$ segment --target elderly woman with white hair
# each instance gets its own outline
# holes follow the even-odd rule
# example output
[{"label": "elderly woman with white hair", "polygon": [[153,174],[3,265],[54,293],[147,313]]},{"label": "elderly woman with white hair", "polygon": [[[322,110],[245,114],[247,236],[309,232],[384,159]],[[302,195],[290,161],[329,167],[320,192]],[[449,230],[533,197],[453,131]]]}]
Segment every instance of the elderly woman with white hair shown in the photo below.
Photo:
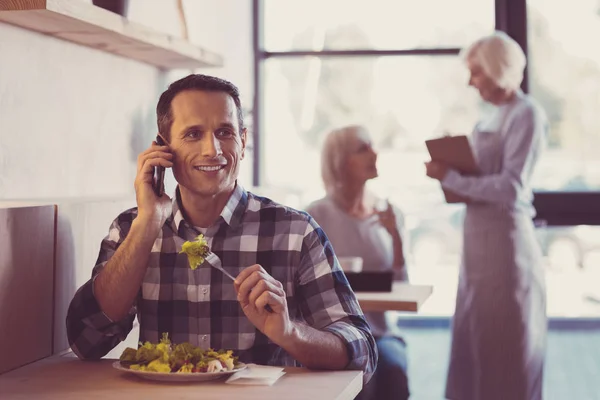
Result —
[{"label": "elderly woman with white hair", "polygon": [[469,84],[479,91],[481,98],[492,105],[491,111],[478,122],[472,135],[472,147],[478,163],[479,175],[464,176],[440,163],[430,162],[426,165],[427,175],[441,182],[442,187],[467,198],[464,228],[463,258],[460,273],[453,327],[452,347],[446,389],[447,398],[455,400],[542,400],[543,370],[546,336],[546,299],[542,255],[534,232],[531,177],[546,141],[547,121],[545,113],[535,100],[520,90],[526,59],[519,45],[505,33],[497,32],[477,41],[464,51],[462,56],[470,72]]},{"label": "elderly woman with white hair", "polygon": [[[376,163],[377,155],[373,148],[367,130],[360,126],[348,126],[333,131],[328,134],[323,145],[321,169],[326,193],[325,197],[310,204],[306,209],[323,229],[331,242],[338,257],[361,257],[363,261],[363,271],[394,271],[395,279],[408,281],[402,242],[403,218],[400,211],[385,201],[385,207],[377,207],[383,201],[366,190],[366,182],[378,176]],[[409,395],[405,343],[399,335],[392,333],[395,328],[388,325],[384,313],[364,312],[376,339],[379,355],[379,359],[376,371],[373,377],[360,394],[358,399],[408,399]]]}]

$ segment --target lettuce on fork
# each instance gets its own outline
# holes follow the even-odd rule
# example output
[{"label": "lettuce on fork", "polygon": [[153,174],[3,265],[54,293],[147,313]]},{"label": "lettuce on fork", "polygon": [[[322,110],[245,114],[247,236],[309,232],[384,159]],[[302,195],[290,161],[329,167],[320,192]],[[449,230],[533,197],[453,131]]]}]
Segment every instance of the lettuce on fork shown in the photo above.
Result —
[{"label": "lettuce on fork", "polygon": [[203,234],[199,234],[194,241],[187,241],[183,243],[182,248],[180,254],[184,253],[187,254],[189,264],[191,269],[194,270],[198,268],[204,261],[204,257],[208,254],[210,250],[207,242]]}]

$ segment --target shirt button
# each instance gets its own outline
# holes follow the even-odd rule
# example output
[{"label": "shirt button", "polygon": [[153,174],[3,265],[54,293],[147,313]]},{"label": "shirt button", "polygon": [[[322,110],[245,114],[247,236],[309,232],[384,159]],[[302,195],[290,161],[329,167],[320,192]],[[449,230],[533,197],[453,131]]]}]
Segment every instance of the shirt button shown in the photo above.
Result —
[{"label": "shirt button", "polygon": [[209,291],[207,290],[209,289],[205,288],[201,291],[205,294]]},{"label": "shirt button", "polygon": [[206,341],[207,339],[207,335],[203,335],[202,338],[203,341]]}]

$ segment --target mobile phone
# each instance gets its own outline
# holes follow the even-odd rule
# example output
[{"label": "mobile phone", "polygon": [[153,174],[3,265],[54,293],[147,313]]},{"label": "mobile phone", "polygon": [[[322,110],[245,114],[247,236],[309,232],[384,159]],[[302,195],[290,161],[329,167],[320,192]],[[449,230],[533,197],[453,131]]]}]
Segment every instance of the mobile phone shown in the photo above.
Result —
[{"label": "mobile phone", "polygon": [[[165,168],[161,166],[154,167],[154,180],[153,184],[155,193],[160,198],[164,193],[164,184]],[[160,146],[164,146],[165,142],[159,134],[156,138],[156,143]]]}]

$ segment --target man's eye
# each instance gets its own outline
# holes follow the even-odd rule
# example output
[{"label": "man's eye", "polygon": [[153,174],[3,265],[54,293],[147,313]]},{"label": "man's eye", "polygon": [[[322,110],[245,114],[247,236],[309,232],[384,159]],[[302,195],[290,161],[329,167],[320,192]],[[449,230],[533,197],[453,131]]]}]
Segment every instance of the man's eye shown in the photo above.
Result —
[{"label": "man's eye", "polygon": [[233,136],[234,133],[232,131],[228,130],[220,130],[216,132],[216,136],[220,138],[225,138]]},{"label": "man's eye", "polygon": [[200,138],[201,134],[199,131],[190,131],[184,136],[187,138],[191,139],[195,139]]}]

